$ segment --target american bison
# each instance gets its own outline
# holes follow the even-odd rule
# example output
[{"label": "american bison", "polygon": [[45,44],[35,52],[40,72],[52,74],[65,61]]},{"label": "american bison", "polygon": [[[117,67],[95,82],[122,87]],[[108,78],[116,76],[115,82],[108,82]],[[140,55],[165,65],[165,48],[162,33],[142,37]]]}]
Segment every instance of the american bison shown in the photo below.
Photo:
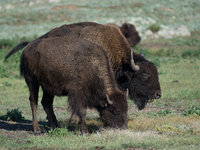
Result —
[{"label": "american bison", "polygon": [[36,114],[38,99],[39,86],[41,86],[43,91],[42,105],[48,117],[48,119],[53,129],[58,126],[58,123],[52,107],[54,96],[68,96],[69,106],[73,110],[73,114],[79,117],[79,126],[81,133],[88,134],[87,126],[85,122],[86,112],[86,108],[97,108],[104,126],[105,127],[127,128],[127,110],[128,112],[127,96],[120,90],[119,90],[106,52],[102,47],[90,41],[84,39],[67,37],[64,37],[57,37],[38,40],[29,43],[23,52],[21,57],[20,72],[24,77],[30,92],[30,98],[29,98],[32,111],[33,121],[33,128],[35,133],[40,132]]},{"label": "american bison", "polygon": [[[131,48],[126,39],[118,28],[108,25],[104,25],[96,23],[90,22],[82,22],[62,26],[52,30],[37,39],[42,39],[52,37],[63,36],[67,36],[72,35],[78,38],[86,39],[91,41],[99,45],[104,48],[107,53],[112,66],[112,68],[115,74],[115,78],[117,82],[120,89],[124,92],[129,88],[129,93],[130,97],[136,104],[140,110],[144,108],[147,103],[150,99],[159,99],[161,96],[161,90],[159,82],[157,69],[155,65],[151,62],[147,60],[142,56],[134,52],[130,53]],[[18,46],[9,52],[5,59],[6,59],[15,52],[18,51],[21,44],[18,45]],[[133,61],[138,66],[135,68],[131,67]],[[132,54],[134,56],[134,60],[130,58]]]}]

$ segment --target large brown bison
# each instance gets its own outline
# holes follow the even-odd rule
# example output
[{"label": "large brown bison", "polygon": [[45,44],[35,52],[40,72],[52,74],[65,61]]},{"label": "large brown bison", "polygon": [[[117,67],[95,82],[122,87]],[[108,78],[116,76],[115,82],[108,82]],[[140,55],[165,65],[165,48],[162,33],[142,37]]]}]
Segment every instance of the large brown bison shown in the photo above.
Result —
[{"label": "large brown bison", "polygon": [[69,105],[73,111],[73,115],[79,116],[79,126],[81,133],[89,134],[85,120],[87,107],[90,108],[95,108],[99,111],[102,122],[105,127],[127,128],[127,112],[128,108],[126,95],[122,91],[118,89],[108,57],[104,49],[100,46],[90,41],[78,38],[58,37],[44,39],[30,42],[23,52],[21,58],[20,72],[24,77],[30,92],[30,102],[33,118],[33,128],[35,133],[41,132],[37,120],[36,111],[37,107],[39,86],[41,86],[43,91],[42,105],[48,117],[48,119],[53,129],[58,126],[58,123],[52,107],[54,96],[68,96]]},{"label": "large brown bison", "polygon": [[[134,52],[130,53],[130,46],[127,41],[125,37],[124,37],[119,29],[113,26],[107,25],[102,25],[97,23],[89,22],[80,22],[82,23],[77,23],[66,25],[61,26],[52,30],[37,39],[61,36],[67,36],[72,35],[78,38],[86,39],[91,41],[103,47],[107,53],[113,69],[115,74],[115,78],[117,82],[120,89],[125,92],[128,87],[130,99],[134,101],[140,110],[144,108],[147,103],[150,99],[157,99],[161,97],[161,91],[159,82],[157,69],[155,65],[151,62],[147,60],[142,56]],[[15,52],[18,51],[20,46],[24,46],[22,42],[16,47],[12,50],[10,52],[6,57],[6,59]],[[130,58],[132,53],[134,56],[134,60]],[[137,67],[133,67],[133,63],[134,61]]]}]

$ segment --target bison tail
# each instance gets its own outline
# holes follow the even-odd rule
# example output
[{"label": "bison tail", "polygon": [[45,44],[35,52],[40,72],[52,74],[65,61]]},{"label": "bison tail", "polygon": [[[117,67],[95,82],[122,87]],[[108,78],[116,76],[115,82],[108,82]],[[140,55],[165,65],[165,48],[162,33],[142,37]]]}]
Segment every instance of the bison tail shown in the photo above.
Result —
[{"label": "bison tail", "polygon": [[17,52],[23,48],[27,45],[28,45],[29,42],[25,42],[27,41],[23,42],[22,42],[13,48],[6,56],[4,60],[5,62],[6,60],[7,59],[13,54]]}]

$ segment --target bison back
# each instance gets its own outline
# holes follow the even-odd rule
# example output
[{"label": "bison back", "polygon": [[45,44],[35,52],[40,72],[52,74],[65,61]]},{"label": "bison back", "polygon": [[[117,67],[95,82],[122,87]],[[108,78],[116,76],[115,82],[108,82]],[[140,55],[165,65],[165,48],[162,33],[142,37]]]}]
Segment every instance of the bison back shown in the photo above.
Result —
[{"label": "bison back", "polygon": [[31,76],[36,78],[39,82],[43,89],[54,95],[66,95],[72,87],[76,87],[78,86],[83,89],[87,92],[95,87],[98,89],[105,89],[105,85],[112,87],[113,85],[110,79],[114,80],[112,71],[110,67],[107,55],[103,48],[96,44],[87,40],[76,38],[68,38],[70,37],[61,38],[55,37],[57,38],[51,38],[40,40],[30,43],[24,51],[23,54],[22,64],[27,71],[30,72]]}]

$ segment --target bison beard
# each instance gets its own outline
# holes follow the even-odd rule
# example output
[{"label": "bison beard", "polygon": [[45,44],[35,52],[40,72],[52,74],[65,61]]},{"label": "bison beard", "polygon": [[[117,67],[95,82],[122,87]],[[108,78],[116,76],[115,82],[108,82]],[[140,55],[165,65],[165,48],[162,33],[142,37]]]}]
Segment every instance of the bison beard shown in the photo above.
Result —
[{"label": "bison beard", "polygon": [[102,122],[105,127],[127,128],[127,114],[128,108],[126,95],[118,89],[107,55],[103,48],[87,40],[65,37],[61,38],[57,38],[50,38],[31,42],[25,49],[22,54],[20,68],[21,75],[23,75],[30,91],[30,103],[32,111],[33,121],[33,128],[35,133],[39,133],[40,129],[38,123],[36,113],[38,98],[39,86],[41,86],[43,91],[42,105],[48,117],[48,119],[53,129],[59,125],[53,110],[53,99],[55,95],[60,96],[69,95],[69,105],[73,111],[73,114],[79,117],[79,126],[81,133],[89,134],[85,121],[86,111],[87,108],[95,108],[99,111]]}]

